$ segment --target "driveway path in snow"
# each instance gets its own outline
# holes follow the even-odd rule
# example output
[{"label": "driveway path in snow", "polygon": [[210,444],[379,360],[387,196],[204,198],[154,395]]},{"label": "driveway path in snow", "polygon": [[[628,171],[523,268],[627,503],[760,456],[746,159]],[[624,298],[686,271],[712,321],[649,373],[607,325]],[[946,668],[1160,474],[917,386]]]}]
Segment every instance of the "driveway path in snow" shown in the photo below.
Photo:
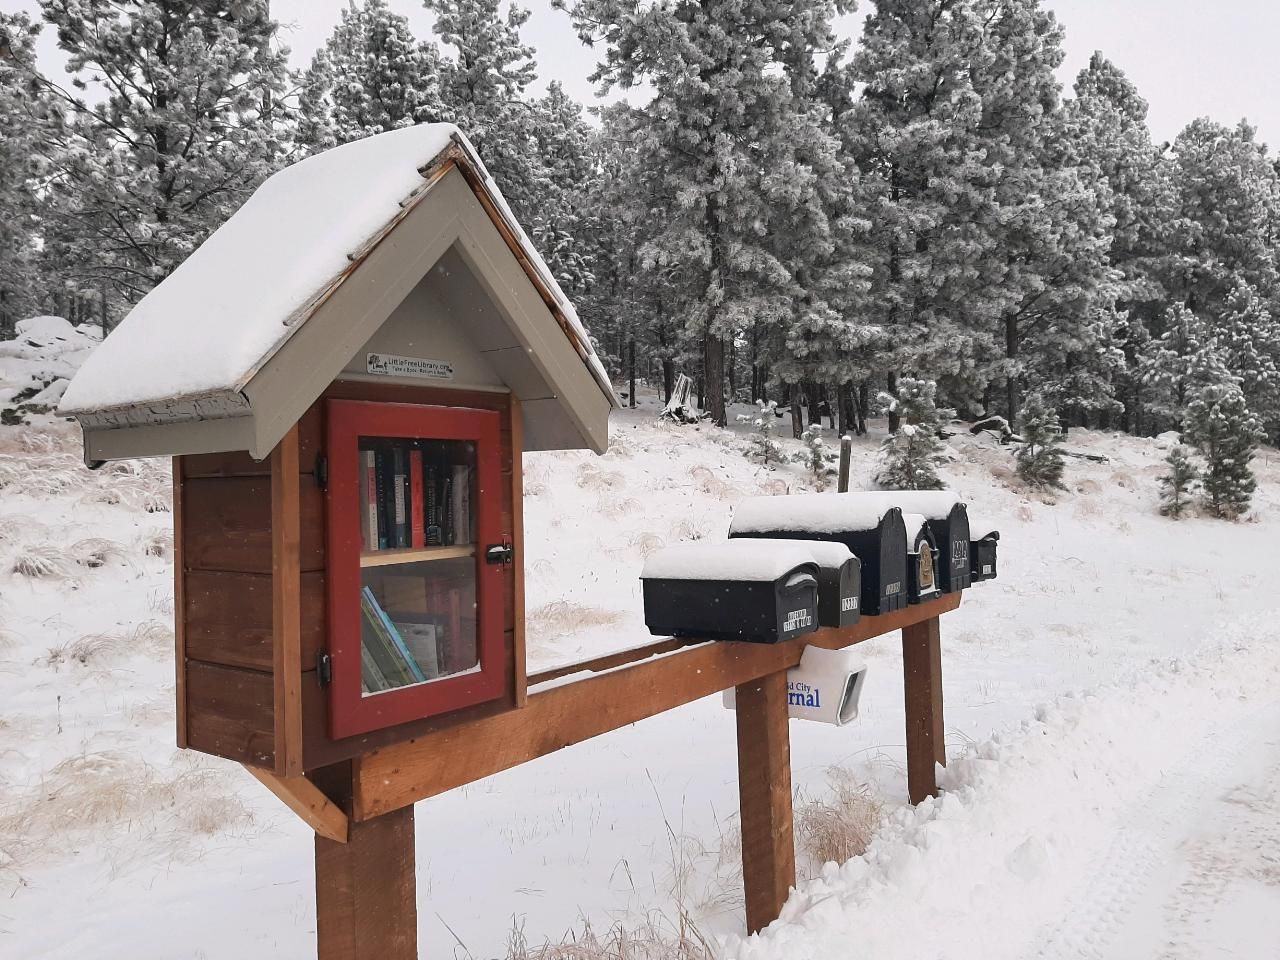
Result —
[{"label": "driveway path in snow", "polygon": [[1199,752],[1188,752],[1148,796],[1132,804],[1116,837],[1088,869],[1086,886],[1067,901],[1064,920],[1051,926],[1028,956],[1041,960],[1137,960],[1210,960],[1217,957],[1250,960],[1280,956],[1280,776],[1280,707],[1273,705],[1206,741]]}]

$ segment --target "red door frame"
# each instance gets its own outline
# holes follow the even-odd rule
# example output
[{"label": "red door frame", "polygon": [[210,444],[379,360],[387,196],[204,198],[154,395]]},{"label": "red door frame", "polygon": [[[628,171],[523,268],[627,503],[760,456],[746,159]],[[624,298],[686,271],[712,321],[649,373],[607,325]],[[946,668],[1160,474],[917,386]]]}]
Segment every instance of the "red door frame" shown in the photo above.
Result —
[{"label": "red door frame", "polygon": [[[327,461],[327,579],[328,649],[333,667],[329,693],[329,734],[335,739],[366,733],[495,699],[504,693],[505,661],[504,638],[504,566],[484,562],[485,547],[510,541],[511,532],[502,530],[502,489],[500,415],[497,411],[368,401],[328,400],[326,405]],[[475,499],[478,671],[365,696],[361,688],[361,592],[358,443],[360,437],[375,437],[470,441],[475,442],[477,491]]]}]

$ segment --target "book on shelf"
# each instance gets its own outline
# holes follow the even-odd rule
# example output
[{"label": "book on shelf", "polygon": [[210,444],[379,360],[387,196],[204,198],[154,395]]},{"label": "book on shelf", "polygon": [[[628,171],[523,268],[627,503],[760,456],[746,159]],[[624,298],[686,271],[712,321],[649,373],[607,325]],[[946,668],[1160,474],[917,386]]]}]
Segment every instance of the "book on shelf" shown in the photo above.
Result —
[{"label": "book on shelf", "polygon": [[[366,585],[362,590],[361,602],[363,622],[362,637],[362,665],[366,649],[378,671],[389,685],[383,689],[419,683],[428,678],[406,644],[396,627],[381,606],[370,588]],[[372,687],[374,677],[366,677]]]},{"label": "book on shelf", "polygon": [[360,530],[362,549],[368,551],[472,544],[473,540],[472,466],[451,461],[447,454],[449,444],[414,440],[377,441],[372,449],[359,450]]}]

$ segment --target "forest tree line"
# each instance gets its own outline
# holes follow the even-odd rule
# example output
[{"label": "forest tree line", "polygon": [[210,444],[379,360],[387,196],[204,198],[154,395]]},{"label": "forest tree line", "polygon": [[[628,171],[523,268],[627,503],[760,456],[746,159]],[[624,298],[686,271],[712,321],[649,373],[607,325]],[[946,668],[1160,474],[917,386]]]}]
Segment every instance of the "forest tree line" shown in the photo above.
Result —
[{"label": "forest tree line", "polygon": [[[701,407],[723,425],[728,401],[790,404],[796,432],[825,412],[842,431],[858,432],[904,379],[935,382],[938,402],[968,417],[1001,413],[1014,421],[1031,398],[1066,422],[1151,434],[1177,428],[1206,387],[1230,393],[1273,441],[1280,439],[1280,286],[1275,237],[1280,215],[1280,166],[1249,124],[1193,120],[1172,143],[1152,142],[1144,99],[1120,67],[1096,53],[1068,92],[1054,78],[1063,58],[1063,28],[1038,0],[874,0],[857,43],[838,38],[832,23],[854,6],[846,0],[554,0],[598,57],[592,81],[627,98],[589,111],[553,83],[536,94],[537,57],[520,35],[528,14],[502,0],[423,0],[434,17],[433,37],[416,37],[384,0],[353,0],[307,67],[293,70],[266,0],[41,0],[42,25],[21,14],[0,14],[0,336],[35,312],[113,325],[280,167],[337,144],[415,123],[450,120],[466,131],[521,222],[583,317],[604,361],[620,381],[653,380],[668,397],[678,372],[694,378]],[[44,69],[33,52],[39,29],[53,30],[68,62],[65,76]]]}]

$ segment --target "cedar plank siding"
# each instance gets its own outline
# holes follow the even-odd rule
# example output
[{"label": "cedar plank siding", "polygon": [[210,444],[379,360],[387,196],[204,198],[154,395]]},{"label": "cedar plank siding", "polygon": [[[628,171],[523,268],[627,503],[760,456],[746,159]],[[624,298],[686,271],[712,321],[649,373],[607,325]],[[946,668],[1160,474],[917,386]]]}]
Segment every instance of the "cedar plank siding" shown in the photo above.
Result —
[{"label": "cedar plank siding", "polygon": [[[185,680],[178,707],[185,725],[187,747],[258,767],[274,766],[272,650],[271,519],[270,461],[257,462],[242,452],[175,457],[176,476],[181,478],[180,550],[182,583],[179,591],[182,642],[180,670]],[[464,717],[510,709],[514,704],[516,611],[514,607],[514,565],[505,571],[505,698],[452,714],[337,741],[328,739],[327,697],[315,679],[316,658],[326,641],[324,494],[315,481],[315,466],[323,445],[323,402],[327,397],[474,407],[500,411],[503,479],[501,513],[504,530],[513,531],[521,558],[520,531],[514,531],[512,436],[508,394],[336,382],[300,421],[301,561],[302,565],[303,765],[308,770],[332,764]]]}]

